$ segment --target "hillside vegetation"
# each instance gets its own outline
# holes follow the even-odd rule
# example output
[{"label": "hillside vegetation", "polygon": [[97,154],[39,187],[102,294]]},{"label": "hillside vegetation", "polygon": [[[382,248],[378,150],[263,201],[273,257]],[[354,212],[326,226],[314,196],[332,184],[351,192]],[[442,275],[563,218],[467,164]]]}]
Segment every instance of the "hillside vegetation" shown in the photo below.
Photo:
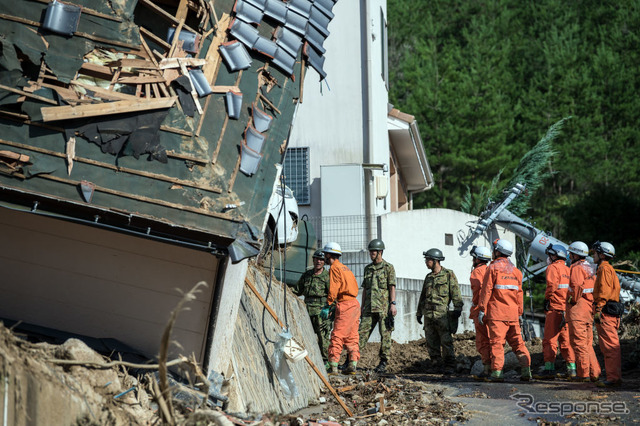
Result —
[{"label": "hillside vegetation", "polygon": [[544,166],[550,175],[530,201],[530,207],[524,217],[564,241],[582,240],[590,244],[597,240],[613,242],[621,258],[637,260],[640,256],[640,223],[636,218],[640,209],[640,96],[640,1],[612,2],[543,0],[534,2],[488,0],[481,2],[388,0],[389,33],[390,99],[399,108],[416,116],[436,182],[435,188],[418,196],[414,201],[416,207],[442,207],[459,209],[468,189],[472,195],[486,192],[502,169],[497,186],[498,196],[510,180],[521,158],[543,138],[550,126],[568,116],[561,133],[553,142],[555,156]]}]

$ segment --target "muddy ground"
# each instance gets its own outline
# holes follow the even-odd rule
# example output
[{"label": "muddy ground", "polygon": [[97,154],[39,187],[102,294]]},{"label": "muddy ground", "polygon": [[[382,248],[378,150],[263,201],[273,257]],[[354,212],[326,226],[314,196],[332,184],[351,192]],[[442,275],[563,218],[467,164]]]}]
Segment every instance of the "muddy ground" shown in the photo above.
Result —
[{"label": "muddy ground", "polygon": [[[634,424],[640,421],[640,343],[640,311],[636,308],[627,317],[620,331],[623,357],[623,386],[615,389],[601,389],[590,383],[573,383],[566,380],[519,382],[519,371],[505,369],[505,383],[477,382],[470,377],[470,369],[479,358],[475,350],[474,334],[469,332],[455,336],[454,341],[457,362],[457,372],[446,375],[429,361],[424,340],[403,344],[393,343],[391,359],[386,374],[378,375],[372,371],[378,363],[379,343],[369,343],[363,351],[357,376],[331,376],[330,381],[353,415],[349,416],[327,389],[318,401],[312,401],[309,407],[293,415],[281,416],[267,414],[246,418],[239,414],[230,415],[217,408],[199,408],[197,403],[173,399],[170,414],[177,425],[313,424],[319,421],[332,421],[350,426],[397,424],[564,424]],[[120,365],[104,368],[88,368],[78,365],[59,365],[53,359],[103,364],[112,361],[99,355],[74,338],[63,345],[31,342],[0,325],[0,375],[9,391],[8,405],[18,413],[11,424],[132,424],[149,425],[162,424],[162,406],[158,400],[157,380],[153,373]],[[26,392],[39,392],[34,418],[20,417],[22,405],[27,403]],[[547,405],[560,402],[588,402],[593,404],[589,414],[570,412],[575,406],[565,405],[562,412]],[[535,339],[527,344],[532,356],[534,370],[543,365],[541,340]],[[62,405],[59,395],[70,395],[73,404]],[[564,372],[564,362],[560,356],[557,362],[557,371]],[[74,414],[83,410],[85,414],[78,421]],[[602,364],[602,354],[595,348]]]}]

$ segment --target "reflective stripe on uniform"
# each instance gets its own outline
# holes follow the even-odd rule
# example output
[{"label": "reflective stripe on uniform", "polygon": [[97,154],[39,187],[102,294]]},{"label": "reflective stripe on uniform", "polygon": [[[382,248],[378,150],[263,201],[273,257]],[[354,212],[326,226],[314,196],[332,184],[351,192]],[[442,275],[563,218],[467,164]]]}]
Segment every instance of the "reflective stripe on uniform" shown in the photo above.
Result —
[{"label": "reflective stripe on uniform", "polygon": [[565,289],[569,288],[569,284],[559,284],[558,287],[558,289]]},{"label": "reflective stripe on uniform", "polygon": [[583,294],[588,293],[593,293],[594,288],[593,290],[593,288],[589,288],[587,289],[583,289],[583,293],[582,291]]},{"label": "reflective stripe on uniform", "polygon": [[515,285],[501,285],[499,284],[494,286],[495,289],[499,289],[514,290],[519,290],[520,288],[519,286]]}]

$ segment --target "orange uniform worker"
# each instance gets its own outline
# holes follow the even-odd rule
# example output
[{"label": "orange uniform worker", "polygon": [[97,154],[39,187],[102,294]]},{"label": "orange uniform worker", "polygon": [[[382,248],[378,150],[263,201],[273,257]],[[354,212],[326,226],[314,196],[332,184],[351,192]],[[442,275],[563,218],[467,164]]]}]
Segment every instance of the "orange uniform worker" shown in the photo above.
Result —
[{"label": "orange uniform worker", "polygon": [[569,287],[569,268],[565,265],[567,254],[566,250],[562,245],[552,244],[547,247],[545,251],[550,261],[546,271],[546,286],[544,308],[546,315],[543,342],[543,355],[545,363],[544,372],[535,378],[553,380],[555,376],[555,361],[559,343],[561,353],[567,365],[567,376],[571,378],[576,376],[575,355],[570,343],[568,327],[565,322],[565,314],[567,295]]},{"label": "orange uniform worker", "polygon": [[595,279],[591,264],[585,260],[588,255],[588,247],[584,242],[576,241],[571,244],[568,249],[571,262],[570,273],[570,285],[567,298],[567,311],[566,315],[569,331],[571,345],[575,352],[577,375],[574,381],[596,381],[601,371],[593,346],[593,320],[592,316],[593,290]]},{"label": "orange uniform worker", "polygon": [[619,303],[620,293],[620,284],[617,275],[608,260],[615,256],[615,250],[612,244],[598,241],[594,245],[594,260],[597,265],[596,277],[593,294],[594,300],[593,309],[596,326],[599,338],[599,345],[604,357],[606,376],[606,380],[599,382],[598,386],[606,387],[617,386],[621,385],[621,351],[617,329],[620,325],[620,317],[623,312],[623,306]]},{"label": "orange uniform worker", "polygon": [[484,324],[480,324],[478,320],[480,293],[485,274],[488,268],[488,263],[491,259],[491,252],[487,247],[481,246],[473,246],[470,253],[473,258],[473,269],[471,273],[470,280],[472,295],[472,303],[469,318],[473,320],[476,333],[476,337],[475,341],[477,350],[480,355],[484,370],[481,374],[475,376],[476,379],[483,379],[489,377],[491,370],[491,351],[487,326]]},{"label": "orange uniform worker", "polygon": [[342,254],[340,246],[334,242],[329,242],[323,249],[325,256],[325,263],[329,265],[330,284],[327,304],[321,313],[322,318],[328,317],[330,305],[337,301],[333,329],[328,350],[329,368],[329,374],[338,374],[338,365],[343,348],[347,350],[349,362],[342,374],[355,374],[358,360],[360,359],[359,344],[359,335],[358,331],[361,308],[357,299],[358,291],[358,284],[352,271],[340,262],[339,258]]},{"label": "orange uniform worker", "polygon": [[531,372],[530,368],[531,358],[522,338],[520,322],[523,311],[522,273],[512,264],[508,258],[513,252],[513,246],[508,240],[499,239],[494,242],[493,249],[493,256],[494,260],[489,266],[484,278],[480,294],[478,320],[480,324],[487,324],[491,350],[491,381],[503,381],[504,349],[505,338],[517,356],[521,366],[521,380],[527,381],[531,379]]}]

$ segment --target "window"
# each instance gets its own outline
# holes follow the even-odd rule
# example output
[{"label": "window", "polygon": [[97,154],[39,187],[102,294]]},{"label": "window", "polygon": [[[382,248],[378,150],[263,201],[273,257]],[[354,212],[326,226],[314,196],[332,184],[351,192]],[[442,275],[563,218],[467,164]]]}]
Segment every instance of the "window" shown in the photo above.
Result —
[{"label": "window", "polygon": [[445,245],[452,246],[453,246],[453,234],[445,234]]},{"label": "window", "polygon": [[299,205],[310,205],[309,166],[309,147],[303,147],[301,148],[288,148],[284,162],[284,173],[286,185],[291,189]]},{"label": "window", "polygon": [[381,7],[380,11],[381,27],[381,53],[382,77],[386,87],[389,91],[388,76],[388,44],[387,23],[385,19],[383,11]]}]

